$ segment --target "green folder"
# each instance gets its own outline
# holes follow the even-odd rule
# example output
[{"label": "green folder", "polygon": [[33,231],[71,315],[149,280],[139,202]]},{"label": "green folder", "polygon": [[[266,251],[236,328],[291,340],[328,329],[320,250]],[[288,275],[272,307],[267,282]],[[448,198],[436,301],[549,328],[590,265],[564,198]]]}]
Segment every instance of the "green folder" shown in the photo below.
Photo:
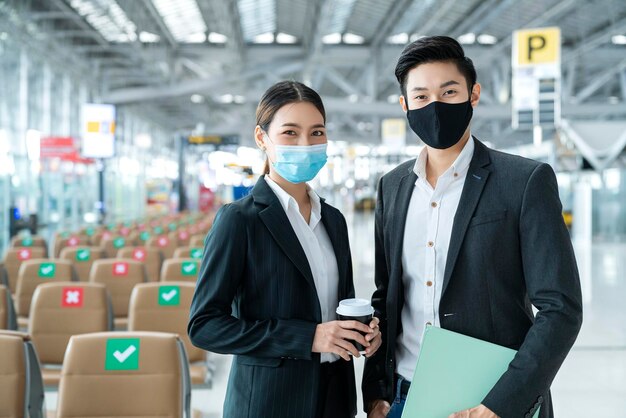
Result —
[{"label": "green folder", "polygon": [[[401,418],[446,418],[453,413],[478,406],[508,368],[516,353],[514,350],[437,327],[427,326],[424,335],[420,354]],[[539,417],[538,409],[533,418]]]}]

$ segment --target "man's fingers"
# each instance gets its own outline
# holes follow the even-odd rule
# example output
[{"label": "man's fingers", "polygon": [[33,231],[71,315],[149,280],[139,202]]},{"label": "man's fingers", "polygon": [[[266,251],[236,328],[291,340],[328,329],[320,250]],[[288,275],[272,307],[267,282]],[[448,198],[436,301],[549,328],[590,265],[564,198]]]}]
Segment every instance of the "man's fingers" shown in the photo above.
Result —
[{"label": "man's fingers", "polygon": [[355,341],[364,346],[367,347],[370,345],[369,341],[361,334],[355,331],[345,330],[344,330],[338,334],[342,339]]},{"label": "man's fingers", "polygon": [[365,337],[367,341],[371,341],[375,338],[380,334],[380,330],[377,326],[376,328],[374,328],[373,332],[370,333],[365,336]]},{"label": "man's fingers", "polygon": [[369,325],[372,329],[377,327],[378,326],[380,322],[379,318],[375,317],[374,317],[370,323]]}]

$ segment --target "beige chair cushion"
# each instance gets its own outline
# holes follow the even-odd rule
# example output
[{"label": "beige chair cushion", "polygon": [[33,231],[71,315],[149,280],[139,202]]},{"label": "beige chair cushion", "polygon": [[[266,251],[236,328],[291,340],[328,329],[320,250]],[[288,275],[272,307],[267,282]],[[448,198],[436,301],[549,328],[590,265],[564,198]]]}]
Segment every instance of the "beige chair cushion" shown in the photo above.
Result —
[{"label": "beige chair cushion", "polygon": [[132,290],[135,285],[144,282],[146,277],[145,267],[141,262],[130,259],[102,259],[94,262],[90,275],[90,283],[101,283],[105,285],[111,297],[115,318],[127,317],[128,311],[128,306]]},{"label": "beige chair cushion", "polygon": [[48,249],[46,240],[40,236],[14,236],[11,241],[11,247],[35,247],[44,248],[46,251],[46,258]]},{"label": "beige chair cushion", "polygon": [[181,228],[168,234],[170,240],[175,241],[177,245],[177,247],[181,247],[188,246],[191,238],[191,234],[189,232],[186,228]]},{"label": "beige chair cushion", "polygon": [[171,239],[166,235],[161,235],[159,236],[151,237],[146,243],[146,248],[154,248],[159,250],[162,254],[164,259],[168,259],[173,257],[174,252],[178,246],[177,242]]},{"label": "beige chair cushion", "polygon": [[189,247],[203,247],[206,236],[205,234],[194,234],[190,239]]},{"label": "beige chair cushion", "polygon": [[198,247],[193,247],[190,246],[186,247],[181,247],[177,248],[175,252],[173,257],[174,259],[181,258],[192,258],[200,260],[202,257],[204,248],[202,246]]},{"label": "beige chair cushion", "polygon": [[7,287],[3,285],[0,285],[0,330],[9,330],[15,328],[15,312],[12,304],[12,300],[11,295]]},{"label": "beige chair cushion", "polygon": [[183,259],[176,259],[172,258],[164,261],[161,273],[160,280],[164,282],[176,281],[180,281],[192,283],[196,284],[200,266],[200,260],[191,258]]},{"label": "beige chair cushion", "polygon": [[70,236],[66,238],[58,237],[57,238],[54,243],[54,257],[59,257],[62,250],[67,247],[73,247],[89,245],[90,241],[90,238],[84,235],[75,234]]},{"label": "beige chair cushion", "polygon": [[0,366],[0,410],[0,417],[22,417],[24,413],[24,402],[26,382],[26,362],[24,350],[24,338],[18,335],[8,335],[3,332],[0,332]]},{"label": "beige chair cushion", "polygon": [[40,284],[54,282],[69,281],[73,281],[73,268],[70,261],[59,259],[36,259],[25,261],[21,266],[18,275],[18,279],[16,291],[16,311],[19,317],[28,317],[33,294],[35,290]]},{"label": "beige chair cushion", "polygon": [[189,361],[193,362],[206,360],[205,351],[193,346],[187,334],[187,326],[189,319],[189,312],[195,288],[193,284],[182,282],[169,282],[167,283],[147,283],[136,285],[132,292],[129,309],[128,326],[128,331],[149,331],[168,332],[178,334],[186,349]]},{"label": "beige chair cushion", "polygon": [[7,275],[8,285],[12,293],[16,292],[18,273],[21,265],[24,261],[34,259],[41,259],[46,257],[46,252],[44,248],[30,247],[18,247],[16,248],[9,248],[6,253],[4,264]]},{"label": "beige chair cushion", "polygon": [[148,281],[155,282],[159,280],[159,278],[162,262],[162,257],[161,252],[157,249],[140,246],[135,247],[129,247],[120,249],[117,254],[117,258],[133,259],[141,262],[145,265]]},{"label": "beige chair cushion", "polygon": [[107,333],[86,334],[72,337],[68,346],[63,366],[59,391],[57,418],[76,417],[182,417],[184,408],[188,407],[184,399],[185,376],[187,372],[186,365],[181,363],[180,350],[182,346],[177,336],[173,334],[138,332],[111,332]]},{"label": "beige chair cushion", "polygon": [[131,237],[120,235],[114,235],[109,238],[103,239],[100,244],[100,246],[104,251],[109,258],[114,258],[117,254],[120,249],[127,247],[132,247],[136,244],[133,238]]},{"label": "beige chair cushion", "polygon": [[60,258],[71,262],[74,268],[79,281],[88,283],[90,271],[94,261],[105,258],[104,252],[101,247],[80,246],[78,247],[66,247],[61,251]]},{"label": "beige chair cushion", "polygon": [[109,306],[106,287],[102,284],[76,282],[45,283],[38,287],[33,295],[29,328],[29,333],[39,355],[40,363],[61,365],[68,341],[72,335],[108,331],[110,327],[109,320]]}]

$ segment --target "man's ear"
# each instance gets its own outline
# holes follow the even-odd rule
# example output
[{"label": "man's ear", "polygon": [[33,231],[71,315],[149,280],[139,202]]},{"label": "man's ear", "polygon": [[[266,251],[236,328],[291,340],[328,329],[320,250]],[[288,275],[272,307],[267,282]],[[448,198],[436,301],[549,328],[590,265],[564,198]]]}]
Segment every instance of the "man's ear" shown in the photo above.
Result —
[{"label": "man's ear", "polygon": [[408,112],[407,111],[407,109],[408,103],[407,105],[406,99],[404,95],[400,95],[399,100],[399,102],[402,108],[404,113]]},{"label": "man's ear", "polygon": [[480,99],[481,87],[480,83],[475,83],[472,89],[470,100],[472,107],[476,107],[478,104]]}]

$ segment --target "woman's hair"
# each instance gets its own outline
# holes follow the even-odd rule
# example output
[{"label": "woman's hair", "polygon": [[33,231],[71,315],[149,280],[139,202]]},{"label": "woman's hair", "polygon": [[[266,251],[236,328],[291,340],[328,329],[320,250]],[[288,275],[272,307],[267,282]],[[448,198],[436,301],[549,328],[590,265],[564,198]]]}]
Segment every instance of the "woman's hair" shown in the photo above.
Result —
[{"label": "woman's hair", "polygon": [[[316,107],[326,122],[326,113],[321,98],[317,92],[302,83],[295,81],[281,81],[270,87],[263,95],[256,109],[256,124],[262,128],[266,133],[277,111],[285,105],[293,103],[304,102],[310,103]],[[269,174],[269,161],[266,160],[265,165],[264,174]]]}]

